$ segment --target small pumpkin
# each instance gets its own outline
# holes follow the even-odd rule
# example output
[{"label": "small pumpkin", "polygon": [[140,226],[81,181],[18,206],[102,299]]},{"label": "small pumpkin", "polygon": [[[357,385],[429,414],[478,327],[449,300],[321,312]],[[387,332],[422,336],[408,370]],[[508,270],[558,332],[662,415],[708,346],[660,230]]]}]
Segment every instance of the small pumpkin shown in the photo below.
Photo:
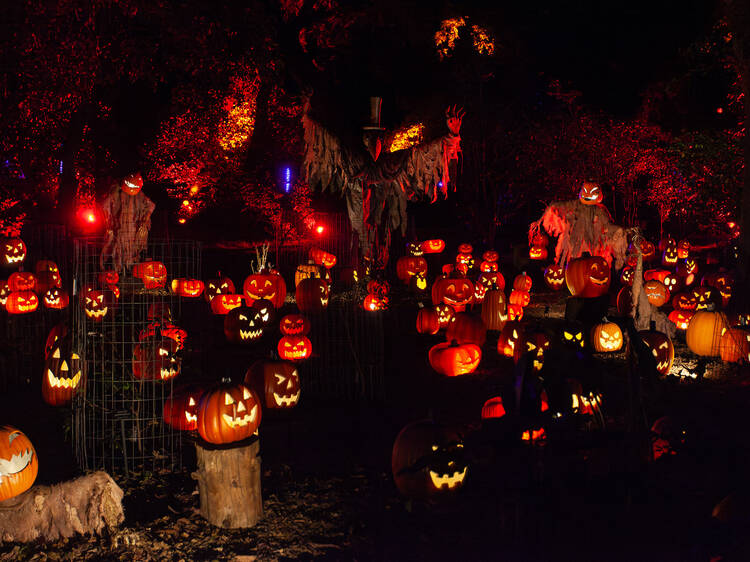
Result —
[{"label": "small pumpkin", "polygon": [[52,287],[45,292],[42,300],[45,307],[52,309],[64,309],[68,307],[70,298],[69,294],[64,289],[57,287]]},{"label": "small pumpkin", "polygon": [[471,244],[467,243],[463,243],[458,246],[458,253],[467,254],[472,254],[473,252],[473,247]]},{"label": "small pumpkin", "polygon": [[443,253],[446,245],[443,239],[431,239],[430,240],[426,240],[421,243],[421,247],[425,254]]},{"label": "small pumpkin", "polygon": [[427,261],[423,257],[409,256],[403,256],[397,260],[396,266],[397,270],[397,277],[403,282],[408,284],[411,277],[417,274],[426,274],[428,267]]},{"label": "small pumpkin", "polygon": [[690,310],[674,309],[668,316],[668,320],[672,322],[675,326],[677,330],[685,331],[688,327],[691,319],[694,314],[694,312]]},{"label": "small pumpkin", "polygon": [[429,362],[433,369],[439,373],[448,376],[457,376],[469,374],[475,371],[479,364],[482,355],[481,348],[477,345],[472,343],[460,344],[454,341],[437,344],[430,349],[428,355]]},{"label": "small pumpkin", "polygon": [[35,264],[36,290],[39,294],[43,294],[51,288],[62,286],[62,279],[57,265],[54,261],[46,260],[40,260]]},{"label": "small pumpkin", "polygon": [[387,296],[383,296],[376,294],[371,293],[367,295],[364,299],[363,304],[363,309],[370,311],[376,311],[387,310],[389,303],[389,299]]},{"label": "small pumpkin", "polygon": [[615,322],[608,322],[606,319],[602,322],[597,324],[592,328],[591,337],[591,344],[595,351],[602,353],[609,353],[619,351],[623,345],[623,335],[620,327]]},{"label": "small pumpkin", "polygon": [[656,308],[663,306],[669,299],[669,292],[666,287],[662,282],[654,279],[647,281],[642,285],[650,304]]},{"label": "small pumpkin", "polygon": [[530,295],[528,291],[513,289],[509,296],[509,301],[511,305],[517,305],[523,307],[527,306],[530,302]]},{"label": "small pumpkin", "polygon": [[512,288],[515,290],[530,292],[532,287],[532,279],[525,271],[515,277],[514,279]]},{"label": "small pumpkin", "polygon": [[79,298],[85,313],[86,317],[94,322],[101,322],[109,311],[109,305],[104,290],[96,289],[87,286],[82,292]]},{"label": "small pumpkin", "polygon": [[678,255],[678,259],[687,259],[689,256],[691,245],[689,241],[685,239],[679,241],[677,245]]},{"label": "small pumpkin", "polygon": [[205,390],[202,385],[194,384],[180,386],[175,388],[171,395],[165,401],[163,407],[163,420],[170,426],[183,431],[193,431],[197,429],[198,407],[201,398]]},{"label": "small pumpkin", "polygon": [[35,275],[30,272],[14,272],[9,277],[7,283],[11,292],[18,291],[36,291],[37,280]]},{"label": "small pumpkin", "polygon": [[565,279],[565,270],[562,265],[551,264],[544,270],[544,280],[547,286],[554,291],[558,291],[562,289]]},{"label": "small pumpkin", "polygon": [[210,300],[210,305],[211,310],[214,314],[221,315],[227,314],[232,310],[243,305],[244,295],[227,293],[228,294],[218,294]]},{"label": "small pumpkin", "polygon": [[549,348],[550,344],[550,340],[546,333],[537,330],[535,331],[524,331],[515,346],[513,358],[515,362],[519,361],[523,355],[529,354],[533,371],[541,371],[544,364],[544,354]]},{"label": "small pumpkin", "polygon": [[507,307],[507,312],[508,320],[513,321],[519,321],[523,318],[524,312],[524,307],[518,304],[509,304]]},{"label": "small pumpkin", "polygon": [[530,246],[528,255],[531,260],[538,260],[542,261],[548,259],[548,251],[546,247],[540,246]]},{"label": "small pumpkin", "polygon": [[585,205],[593,205],[600,204],[603,199],[603,191],[598,183],[591,181],[584,181],[579,192],[579,201]]},{"label": "small pumpkin", "polygon": [[634,281],[635,271],[633,267],[629,265],[625,265],[621,271],[620,277],[620,281],[622,285],[632,286]]},{"label": "small pumpkin", "polygon": [[306,336],[300,335],[283,335],[279,341],[277,346],[277,350],[280,358],[293,362],[304,360],[310,357],[312,353],[312,343]]},{"label": "small pumpkin", "polygon": [[174,278],[171,283],[171,289],[173,293],[183,297],[190,297],[195,298],[200,296],[204,290],[204,285],[203,281],[197,279],[183,278]]},{"label": "small pumpkin", "polygon": [[155,335],[144,340],[133,346],[132,368],[134,377],[138,379],[164,381],[172,379],[180,373],[181,360],[177,354],[179,346],[175,340],[165,337],[158,331]]},{"label": "small pumpkin", "polygon": [[142,189],[143,183],[143,179],[140,172],[134,172],[125,177],[122,181],[121,186],[122,191],[131,196],[135,196]]},{"label": "small pumpkin", "polygon": [[454,317],[456,312],[454,308],[450,305],[442,303],[435,305],[435,310],[438,316],[439,327],[442,329],[447,328],[449,324]]}]

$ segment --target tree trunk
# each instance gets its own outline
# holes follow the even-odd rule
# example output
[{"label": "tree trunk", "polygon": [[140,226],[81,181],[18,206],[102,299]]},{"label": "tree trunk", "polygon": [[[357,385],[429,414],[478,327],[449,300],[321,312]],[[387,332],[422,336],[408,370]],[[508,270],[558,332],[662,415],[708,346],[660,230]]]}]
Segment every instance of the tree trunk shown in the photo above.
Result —
[{"label": "tree trunk", "polygon": [[50,541],[71,537],[77,534],[101,534],[105,529],[110,530],[124,521],[124,514],[122,505],[123,491],[106,472],[100,471],[52,486],[34,486],[19,496],[0,502],[0,542],[28,542],[37,540]]},{"label": "tree trunk", "polygon": [[229,448],[212,448],[206,443],[196,442],[197,462],[198,470],[192,473],[192,477],[199,482],[201,515],[213,525],[224,528],[245,528],[254,526],[263,516],[260,482],[261,460],[259,453],[259,440],[255,439],[251,444]]}]

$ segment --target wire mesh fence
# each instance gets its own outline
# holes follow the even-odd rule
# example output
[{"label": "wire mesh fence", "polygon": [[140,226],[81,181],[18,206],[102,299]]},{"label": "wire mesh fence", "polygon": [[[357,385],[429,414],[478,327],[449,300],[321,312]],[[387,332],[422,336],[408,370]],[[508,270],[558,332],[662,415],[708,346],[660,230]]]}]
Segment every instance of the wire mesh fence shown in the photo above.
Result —
[{"label": "wire mesh fence", "polygon": [[174,378],[179,375],[186,332],[179,327],[182,310],[182,301],[165,287],[146,288],[151,277],[201,279],[201,246],[193,241],[149,241],[141,278],[135,278],[128,272],[121,274],[115,285],[99,265],[102,239],[77,239],[74,246],[75,281],[80,305],[75,307],[72,322],[73,344],[83,358],[87,381],[83,392],[76,395],[73,406],[73,447],[79,466],[85,469],[105,469],[113,472],[173,468],[181,463],[181,437],[179,432],[163,422],[162,412],[164,401],[172,392]]}]

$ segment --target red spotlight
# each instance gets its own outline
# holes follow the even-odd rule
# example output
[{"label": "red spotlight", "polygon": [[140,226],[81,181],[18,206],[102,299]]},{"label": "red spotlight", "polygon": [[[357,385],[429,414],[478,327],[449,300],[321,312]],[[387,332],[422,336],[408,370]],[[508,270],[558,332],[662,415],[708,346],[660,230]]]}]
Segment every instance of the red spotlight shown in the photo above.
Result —
[{"label": "red spotlight", "polygon": [[736,227],[736,223],[732,221],[729,221],[727,224],[727,225],[730,229],[734,229]]},{"label": "red spotlight", "polygon": [[318,225],[315,230],[318,235],[322,235],[323,234],[325,230],[324,226],[320,225]]},{"label": "red spotlight", "polygon": [[95,222],[96,220],[95,214],[93,212],[89,211],[90,212],[87,212],[85,217],[88,222],[91,223]]}]

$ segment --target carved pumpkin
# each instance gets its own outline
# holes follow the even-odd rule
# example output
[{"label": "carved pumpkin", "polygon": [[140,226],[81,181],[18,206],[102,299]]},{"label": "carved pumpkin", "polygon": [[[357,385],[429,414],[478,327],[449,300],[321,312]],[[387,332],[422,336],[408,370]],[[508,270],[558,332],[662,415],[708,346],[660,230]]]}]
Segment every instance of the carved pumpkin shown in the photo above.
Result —
[{"label": "carved pumpkin", "polygon": [[489,262],[497,262],[499,258],[499,255],[497,251],[493,250],[488,250],[484,252],[482,257],[484,261]]},{"label": "carved pumpkin", "polygon": [[495,272],[499,270],[498,262],[493,261],[482,261],[480,264],[480,272]]},{"label": "carved pumpkin", "polygon": [[150,337],[133,346],[133,357],[132,362],[133,374],[136,379],[166,381],[175,377],[180,373],[181,359],[176,355],[179,350],[178,344],[174,339],[163,337],[158,330],[154,337]]},{"label": "carved pumpkin", "polygon": [[547,286],[554,291],[558,291],[562,289],[565,278],[565,271],[562,265],[551,264],[544,270],[544,280]]},{"label": "carved pumpkin", "polygon": [[672,304],[673,308],[683,310],[694,311],[697,307],[697,297],[691,292],[681,292],[674,295],[672,299]]},{"label": "carved pumpkin", "polygon": [[42,398],[48,404],[54,406],[61,406],[70,404],[75,393],[78,389],[83,387],[84,382],[83,367],[84,363],[76,352],[71,349],[70,337],[57,339],[45,361],[42,382]]},{"label": "carved pumpkin", "polygon": [[705,275],[701,283],[714,288],[720,293],[722,307],[726,307],[731,299],[732,293],[732,289],[734,281],[731,275],[730,275],[725,272],[716,272]]},{"label": "carved pumpkin", "polygon": [[304,313],[309,314],[313,314],[321,312],[328,306],[329,300],[329,287],[328,283],[321,279],[310,278],[301,281],[296,290],[296,299],[298,308]]},{"label": "carved pumpkin", "polygon": [[643,289],[645,292],[649,302],[652,306],[659,307],[663,306],[669,299],[669,292],[664,284],[656,279],[646,281],[643,285]]},{"label": "carved pumpkin", "polygon": [[123,179],[121,186],[122,191],[129,195],[134,196],[140,191],[143,185],[143,180],[141,175],[138,171],[130,174]]},{"label": "carved pumpkin", "polygon": [[440,326],[436,309],[423,307],[418,310],[416,321],[416,328],[418,333],[434,335],[439,331]]},{"label": "carved pumpkin", "polygon": [[423,251],[427,254],[442,253],[445,248],[445,242],[440,239],[432,239],[430,240],[426,240],[421,243],[421,247]]},{"label": "carved pumpkin", "polygon": [[243,305],[244,295],[227,293],[229,294],[217,294],[210,302],[210,307],[213,313],[219,315],[223,315],[227,314],[232,310]]},{"label": "carved pumpkin", "polygon": [[506,289],[505,288],[505,280],[503,274],[499,272],[481,272],[477,278],[477,283],[485,286],[488,290],[494,288],[502,290]]},{"label": "carved pumpkin", "polygon": [[488,330],[498,331],[502,330],[508,318],[504,292],[498,289],[492,289],[487,292],[482,303],[481,316],[483,322]]},{"label": "carved pumpkin", "polygon": [[529,249],[529,258],[533,260],[546,260],[548,257],[548,251],[546,247],[538,246],[531,246]]},{"label": "carved pumpkin", "polygon": [[337,260],[336,256],[322,250],[318,248],[311,248],[309,254],[309,258],[316,264],[324,267],[328,269],[332,268],[336,264]]},{"label": "carved pumpkin", "polygon": [[671,247],[672,248],[677,249],[677,242],[672,236],[668,234],[668,235],[660,240],[657,247],[660,252],[664,252],[667,248]]},{"label": "carved pumpkin", "polygon": [[200,401],[198,408],[198,432],[205,441],[216,444],[224,444],[244,440],[256,433],[261,422],[262,410],[259,397],[252,389],[241,383],[234,384],[227,380],[214,388],[205,392]]},{"label": "carved pumpkin", "polygon": [[204,387],[197,384],[191,384],[174,388],[173,392],[165,401],[163,407],[163,420],[169,425],[179,430],[186,431],[193,431],[197,429],[198,408],[200,400],[204,392]]},{"label": "carved pumpkin", "polygon": [[165,320],[163,321],[151,321],[139,334],[139,341],[143,342],[150,338],[155,338],[159,332],[162,337],[172,339],[177,345],[177,350],[183,349],[188,335],[187,331],[169,321]]},{"label": "carved pumpkin", "polygon": [[468,374],[474,372],[478,366],[482,355],[481,348],[477,345],[472,343],[460,344],[454,341],[437,344],[430,349],[428,355],[429,363],[436,372],[448,376],[458,376]]},{"label": "carved pumpkin", "polygon": [[727,328],[722,335],[720,341],[720,355],[723,361],[734,362],[750,363],[750,333],[747,329],[734,327],[732,328]]},{"label": "carved pumpkin", "polygon": [[481,411],[481,418],[484,420],[501,418],[506,415],[506,411],[504,407],[502,399],[500,396],[496,396],[485,401]]},{"label": "carved pumpkin", "polygon": [[677,263],[678,257],[678,251],[675,245],[674,247],[668,247],[663,251],[662,258],[662,265],[667,266],[673,266]]},{"label": "carved pumpkin", "polygon": [[377,294],[369,294],[364,298],[363,305],[363,309],[370,311],[376,311],[387,310],[389,303],[389,298],[386,296],[381,296]]},{"label": "carved pumpkin", "polygon": [[100,290],[87,287],[82,292],[79,298],[85,313],[86,317],[94,322],[101,322],[108,313],[109,308],[104,290]]},{"label": "carved pumpkin", "polygon": [[164,287],[167,280],[167,270],[164,264],[158,261],[147,261],[133,265],[132,273],[133,277],[141,279],[144,285],[144,288],[150,290]]},{"label": "carved pumpkin", "polygon": [[697,303],[696,310],[714,310],[721,301],[721,297],[719,293],[715,288],[707,286],[700,286],[693,289],[692,293],[695,298]]},{"label": "carved pumpkin", "polygon": [[659,373],[663,375],[667,375],[671,369],[674,358],[674,347],[669,337],[665,334],[652,330],[643,330],[638,332],[643,341],[651,351],[656,361],[656,368]]},{"label": "carved pumpkin", "polygon": [[412,241],[407,244],[406,248],[408,256],[409,255],[418,257],[423,255],[424,251],[420,242],[416,241]]},{"label": "carved pumpkin", "polygon": [[606,260],[599,256],[593,256],[573,259],[568,263],[565,274],[566,285],[573,296],[577,296],[585,298],[594,298],[606,294],[609,289],[610,281],[610,267]]},{"label": "carved pumpkin", "polygon": [[521,334],[514,348],[513,358],[515,362],[519,361],[523,355],[529,354],[533,371],[541,371],[544,363],[544,357],[545,351],[550,347],[550,341],[548,337],[544,332],[538,331],[532,332],[525,332]]},{"label": "carved pumpkin", "polygon": [[179,278],[174,278],[171,283],[171,291],[179,296],[195,298],[200,296],[204,290],[204,285],[203,281],[197,279]]},{"label": "carved pumpkin", "polygon": [[310,357],[312,353],[312,343],[306,336],[300,335],[283,335],[278,343],[277,350],[280,358],[290,361],[299,361],[304,360]]},{"label": "carved pumpkin", "polygon": [[7,283],[11,292],[20,291],[35,291],[37,281],[35,275],[30,272],[14,272],[9,277]]},{"label": "carved pumpkin", "polygon": [[585,205],[593,205],[601,203],[603,199],[603,193],[599,184],[591,181],[584,181],[579,192],[579,201]]},{"label": "carved pumpkin", "polygon": [[276,312],[272,302],[266,299],[259,299],[254,302],[251,307],[257,316],[257,320],[263,328],[268,327],[275,322]]},{"label": "carved pumpkin", "polygon": [[450,342],[455,340],[458,344],[473,343],[480,346],[486,341],[486,333],[487,329],[482,319],[465,312],[458,312],[448,326],[446,332],[446,339]]},{"label": "carved pumpkin", "polygon": [[619,326],[615,323],[606,321],[606,320],[601,323],[597,324],[593,327],[591,335],[591,344],[595,351],[607,353],[618,351],[623,347],[623,335]]},{"label": "carved pumpkin", "polygon": [[3,264],[10,266],[17,266],[22,264],[26,256],[27,249],[25,244],[19,237],[13,237],[11,238],[6,238],[3,242]]},{"label": "carved pumpkin", "polygon": [[511,305],[517,305],[523,307],[527,306],[530,302],[530,295],[528,291],[513,289],[509,296],[509,301]]},{"label": "carved pumpkin", "polygon": [[403,283],[408,283],[411,277],[419,273],[425,274],[429,268],[427,262],[424,257],[404,256],[397,260],[396,269],[397,267],[397,276]]},{"label": "carved pumpkin", "polygon": [[633,311],[632,290],[630,286],[623,286],[619,291],[616,298],[616,305],[618,312],[621,316],[631,316]]},{"label": "carved pumpkin", "polygon": [[683,239],[679,241],[677,245],[678,255],[678,259],[685,259],[689,257],[690,248],[691,246],[688,240]]},{"label": "carved pumpkin", "polygon": [[503,328],[500,333],[497,344],[498,353],[503,356],[510,357],[514,357],[516,352],[516,348],[520,343],[523,333],[522,325],[516,321],[508,321]]},{"label": "carved pumpkin", "polygon": [[39,294],[43,294],[53,287],[62,287],[62,279],[57,265],[55,262],[47,260],[39,260],[35,266],[36,287],[35,289]]},{"label": "carved pumpkin", "polygon": [[53,327],[50,331],[45,341],[45,353],[44,357],[47,358],[57,344],[58,340],[65,337],[68,333],[68,326],[64,323],[60,323]]},{"label": "carved pumpkin", "polygon": [[7,299],[11,292],[8,286],[7,281],[0,281],[0,306],[5,308],[7,301]]},{"label": "carved pumpkin", "polygon": [[433,304],[437,304],[441,302],[451,305],[456,312],[464,311],[466,305],[472,303],[474,292],[474,286],[471,280],[462,277],[460,278],[446,278],[438,279],[433,283],[432,292],[432,298]]},{"label": "carved pumpkin", "polygon": [[686,331],[686,342],[689,349],[697,355],[704,356],[719,356],[721,337],[725,329],[728,327],[726,318],[723,313],[704,310],[699,310],[694,314]]},{"label": "carved pumpkin", "polygon": [[207,302],[210,302],[216,295],[223,294],[233,294],[236,292],[234,284],[230,278],[221,276],[220,272],[216,278],[209,279],[205,282],[204,297]]},{"label": "carved pumpkin", "polygon": [[532,246],[547,247],[549,243],[549,239],[547,235],[543,233],[540,229],[531,239],[530,245]]},{"label": "carved pumpkin", "polygon": [[107,271],[100,272],[97,277],[98,281],[101,286],[107,286],[116,285],[119,281],[119,272],[112,270],[105,270]]},{"label": "carved pumpkin", "polygon": [[518,321],[522,319],[524,314],[524,307],[520,305],[516,304],[509,304],[507,307],[507,312],[508,320],[513,321]]},{"label": "carved pumpkin", "polygon": [[296,406],[299,401],[301,391],[300,380],[295,363],[287,361],[276,361],[262,360],[254,363],[248,370],[245,376],[244,383],[253,389],[261,399],[263,408],[268,409],[288,409]]},{"label": "carved pumpkin", "polygon": [[283,335],[307,335],[310,330],[310,324],[307,318],[300,314],[290,314],[285,316],[281,319],[279,324],[280,330]]},{"label": "carved pumpkin", "polygon": [[466,253],[459,253],[456,257],[456,270],[460,271],[461,273],[466,274],[468,270],[473,268],[475,263],[473,255]]},{"label": "carved pumpkin", "polygon": [[472,309],[474,305],[483,303],[487,290],[487,288],[483,285],[478,282],[474,283],[474,294],[472,302]]},{"label": "carved pumpkin", "polygon": [[69,307],[69,294],[64,289],[57,287],[52,287],[45,292],[43,298],[43,303],[46,308],[55,309],[63,309]]},{"label": "carved pumpkin", "polygon": [[37,476],[38,470],[38,460],[36,452],[28,437],[19,430],[13,427],[5,425],[0,427],[0,502],[22,494],[32,486]]},{"label": "carved pumpkin", "polygon": [[454,308],[450,305],[443,303],[435,305],[435,310],[438,316],[439,327],[442,329],[447,327],[454,317],[456,312]]},{"label": "carved pumpkin", "polygon": [[399,492],[407,498],[421,500],[436,499],[453,494],[463,486],[468,470],[468,463],[464,454],[462,441],[458,433],[452,429],[429,420],[408,423],[399,433],[392,448],[391,466],[394,481]]},{"label": "carved pumpkin", "polygon": [[531,277],[527,275],[525,271],[518,275],[514,279],[512,288],[515,290],[530,292],[532,285],[532,281]]},{"label": "carved pumpkin", "polygon": [[694,314],[694,312],[690,310],[674,309],[668,316],[668,320],[672,322],[678,330],[685,331],[688,327],[691,319]]},{"label": "carved pumpkin", "polygon": [[284,280],[282,276],[278,274],[268,273],[256,273],[248,276],[245,280],[243,286],[243,292],[246,298],[247,305],[251,305],[255,300],[262,299],[267,299],[271,301],[276,308],[280,308],[285,302],[287,292]]},{"label": "carved pumpkin", "polygon": [[390,285],[387,281],[380,279],[371,279],[367,284],[366,288],[369,293],[375,294],[381,296],[387,296],[390,291]]},{"label": "carved pumpkin", "polygon": [[263,328],[258,313],[252,308],[245,306],[240,306],[229,311],[224,320],[224,331],[227,341],[234,343],[251,343],[261,338],[263,334]]},{"label": "carved pumpkin", "polygon": [[426,291],[428,286],[427,273],[423,272],[424,273],[418,273],[412,276],[409,281],[409,286],[411,290],[417,293],[422,293]]},{"label": "carved pumpkin", "polygon": [[666,276],[662,282],[670,293],[670,295],[681,287],[680,279],[673,273],[671,273]]},{"label": "carved pumpkin", "polygon": [[38,308],[39,300],[37,296],[33,291],[27,290],[23,291],[15,291],[10,293],[6,301],[5,307],[8,313],[16,315],[17,314],[24,314],[33,312]]},{"label": "carved pumpkin", "polygon": [[583,330],[580,324],[571,322],[562,327],[562,336],[561,341],[565,346],[575,350],[579,350],[585,346],[585,343]]},{"label": "carved pumpkin", "polygon": [[467,254],[472,254],[473,252],[473,247],[471,244],[467,243],[463,243],[458,246],[458,253]]}]

